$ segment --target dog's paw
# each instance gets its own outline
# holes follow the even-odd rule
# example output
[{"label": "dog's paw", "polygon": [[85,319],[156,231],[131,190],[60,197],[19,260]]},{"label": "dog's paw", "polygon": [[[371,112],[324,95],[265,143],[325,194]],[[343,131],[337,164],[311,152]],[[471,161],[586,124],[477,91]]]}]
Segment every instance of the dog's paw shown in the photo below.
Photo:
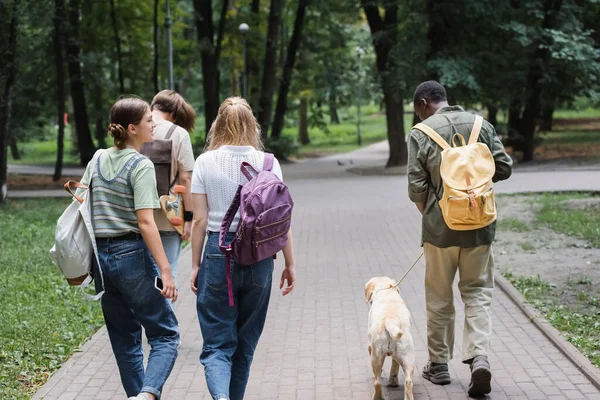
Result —
[{"label": "dog's paw", "polygon": [[387,386],[390,387],[398,387],[399,385],[399,381],[397,376],[390,376],[390,378],[388,380]]},{"label": "dog's paw", "polygon": [[385,400],[384,397],[380,396],[374,395],[372,399],[373,400]]}]

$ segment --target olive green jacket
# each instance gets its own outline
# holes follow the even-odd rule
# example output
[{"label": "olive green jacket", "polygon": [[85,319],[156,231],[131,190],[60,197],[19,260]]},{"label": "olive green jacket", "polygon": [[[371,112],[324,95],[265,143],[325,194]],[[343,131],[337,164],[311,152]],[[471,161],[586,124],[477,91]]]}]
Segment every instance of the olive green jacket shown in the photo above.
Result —
[{"label": "olive green jacket", "polygon": [[[494,241],[496,223],[480,229],[469,231],[457,231],[449,229],[442,216],[438,202],[443,192],[443,185],[440,173],[441,153],[442,149],[424,133],[416,129],[412,129],[409,134],[408,147],[408,186],[409,198],[416,203],[424,203],[425,208],[422,220],[422,242],[426,242],[441,248],[455,246],[467,248],[490,244]],[[466,112],[459,106],[449,106],[440,109],[432,116],[422,122],[432,128],[450,144],[452,134],[459,132],[468,141],[475,118],[473,114]],[[497,136],[494,128],[489,122],[484,121],[478,141],[486,144],[490,149],[495,162],[496,171],[492,182],[508,179],[512,172],[512,160],[507,154],[502,143]]]}]

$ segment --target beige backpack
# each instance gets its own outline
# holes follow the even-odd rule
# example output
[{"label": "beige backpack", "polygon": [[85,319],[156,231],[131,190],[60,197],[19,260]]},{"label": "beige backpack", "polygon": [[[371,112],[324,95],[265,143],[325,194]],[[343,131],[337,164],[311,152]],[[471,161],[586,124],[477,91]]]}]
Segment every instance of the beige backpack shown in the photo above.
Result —
[{"label": "beige backpack", "polygon": [[[476,116],[469,140],[467,145],[462,134],[455,133],[452,138],[452,147],[433,129],[422,123],[417,124],[414,128],[423,132],[439,145],[443,149],[441,156],[440,172],[443,183],[443,197],[438,201],[444,220],[450,229],[461,231],[478,229],[489,225],[495,221],[497,216],[492,179],[495,172],[495,163],[489,148],[486,144],[477,142],[483,121],[482,117]],[[455,142],[456,138],[461,141],[458,147]]]}]

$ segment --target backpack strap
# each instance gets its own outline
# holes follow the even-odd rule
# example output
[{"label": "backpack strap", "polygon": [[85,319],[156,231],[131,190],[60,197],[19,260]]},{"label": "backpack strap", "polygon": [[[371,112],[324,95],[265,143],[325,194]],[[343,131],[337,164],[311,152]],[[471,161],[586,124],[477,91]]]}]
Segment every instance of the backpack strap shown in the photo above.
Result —
[{"label": "backpack strap", "polygon": [[271,171],[273,167],[274,163],[274,155],[271,153],[264,153],[263,170],[264,171]]},{"label": "backpack strap", "polygon": [[258,175],[258,173],[250,163],[244,161],[244,162],[241,163],[240,169],[242,173],[248,180],[249,181],[253,179],[253,177],[252,173],[254,173],[254,175]]},{"label": "backpack strap", "polygon": [[177,127],[177,125],[173,123],[171,127],[169,129],[165,137],[165,140],[169,140],[173,133]]},{"label": "backpack strap", "polygon": [[232,247],[231,243],[227,244],[225,242],[230,228],[236,214],[240,206],[241,192],[242,186],[240,184],[229,208],[225,214],[220,228],[219,237],[219,250],[226,255],[226,277],[228,288],[228,294],[229,306],[233,307],[234,303],[231,274],[231,257]]},{"label": "backpack strap", "polygon": [[481,131],[482,126],[483,122],[483,118],[481,116],[477,115],[476,114],[474,124],[472,128],[468,143],[469,145],[472,144],[477,143],[480,131]]},{"label": "backpack strap", "polygon": [[417,123],[413,128],[413,129],[417,129],[423,132],[424,133],[434,141],[443,149],[448,149],[452,147],[434,130],[428,126],[422,123]]}]

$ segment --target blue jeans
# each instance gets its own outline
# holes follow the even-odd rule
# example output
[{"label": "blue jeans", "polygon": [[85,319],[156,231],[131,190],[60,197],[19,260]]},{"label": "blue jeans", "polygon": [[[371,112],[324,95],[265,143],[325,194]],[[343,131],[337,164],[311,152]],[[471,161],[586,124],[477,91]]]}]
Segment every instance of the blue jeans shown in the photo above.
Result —
[{"label": "blue jeans", "polygon": [[[171,273],[176,286],[178,286],[177,279],[179,259],[181,250],[182,239],[177,231],[161,231],[160,235],[163,247],[171,269]],[[172,307],[174,306],[171,300],[168,300]]]},{"label": "blue jeans", "polygon": [[[204,366],[207,385],[213,399],[243,400],[254,352],[263,329],[266,317],[271,290],[272,277],[274,265],[272,257],[249,266],[240,266],[231,260],[231,273],[235,305],[230,307],[228,301],[225,255],[220,252],[218,245],[218,235],[210,231],[198,277],[197,313],[204,341],[200,361]],[[228,241],[233,238],[233,234],[229,234]]]},{"label": "blue jeans", "polygon": [[[105,293],[100,300],[108,333],[121,376],[121,380],[128,397],[135,396],[142,392],[152,393],[159,399],[165,382],[170,374],[177,357],[177,346],[179,339],[178,321],[168,302],[154,286],[154,278],[159,275],[159,271],[142,239],[134,240],[97,239],[98,253],[104,278]],[[146,369],[144,372],[142,341],[142,326],[144,327],[151,349]],[[95,279],[97,293],[102,289],[100,279]],[[98,266],[94,259],[94,276],[99,277]]]}]

